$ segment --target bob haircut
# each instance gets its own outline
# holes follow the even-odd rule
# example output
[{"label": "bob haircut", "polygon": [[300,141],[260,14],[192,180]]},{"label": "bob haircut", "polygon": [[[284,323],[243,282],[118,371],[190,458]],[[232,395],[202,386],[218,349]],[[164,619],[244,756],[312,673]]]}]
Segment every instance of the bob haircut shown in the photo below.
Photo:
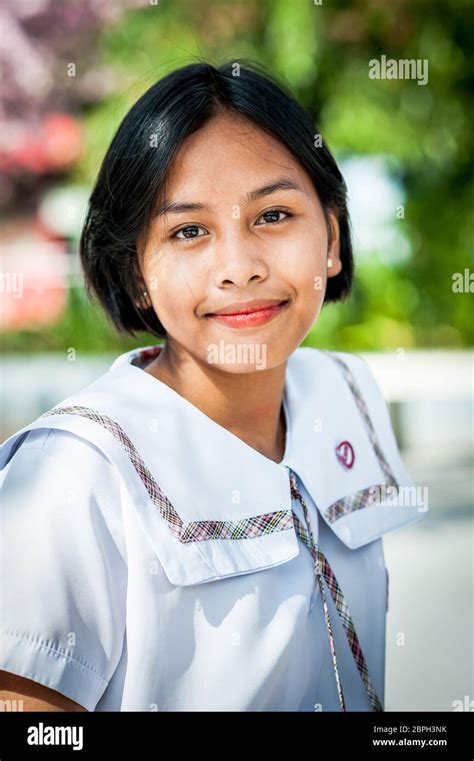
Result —
[{"label": "bob haircut", "polygon": [[80,243],[80,255],[85,277],[86,293],[91,300],[97,298],[117,330],[136,336],[136,331],[146,331],[160,338],[166,338],[166,331],[152,308],[143,304],[145,286],[139,267],[139,252],[149,232],[170,166],[184,139],[223,112],[231,112],[246,118],[282,143],[305,169],[313,182],[325,216],[330,240],[332,235],[327,212],[334,211],[339,222],[342,272],[327,281],[324,303],[344,300],[351,292],[353,276],[353,260],[345,182],[332,155],[324,141],[316,147],[313,119],[286,87],[275,80],[260,64],[248,59],[225,62],[217,68],[207,62],[189,64],[166,75],[143,94],[123,119],[104,158],[92,193]]}]

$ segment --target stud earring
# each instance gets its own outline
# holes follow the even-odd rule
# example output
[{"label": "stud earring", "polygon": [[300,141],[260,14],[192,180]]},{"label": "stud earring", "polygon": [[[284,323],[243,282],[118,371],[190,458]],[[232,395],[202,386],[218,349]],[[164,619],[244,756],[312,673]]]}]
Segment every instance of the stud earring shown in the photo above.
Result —
[{"label": "stud earring", "polygon": [[333,266],[333,262],[332,258],[328,258],[327,263],[328,268],[331,268]]}]

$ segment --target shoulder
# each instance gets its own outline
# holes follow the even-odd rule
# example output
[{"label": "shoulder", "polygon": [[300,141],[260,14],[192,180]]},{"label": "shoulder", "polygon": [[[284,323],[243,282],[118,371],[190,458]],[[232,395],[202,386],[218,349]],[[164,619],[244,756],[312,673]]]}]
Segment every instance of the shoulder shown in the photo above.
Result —
[{"label": "shoulder", "polygon": [[314,347],[304,346],[300,346],[291,356],[290,361],[309,365],[334,362],[342,362],[355,367],[364,367],[368,368],[367,360],[361,355],[357,353],[332,350]]},{"label": "shoulder", "polygon": [[390,405],[376,376],[370,366],[369,361],[360,355],[343,352],[332,352],[335,361],[343,362],[341,366],[351,390],[355,403],[366,426],[372,444],[381,456],[385,458],[398,484],[408,486],[414,484],[413,478],[406,467],[400,449],[400,445],[394,429]]},{"label": "shoulder", "polygon": [[401,445],[395,432],[389,401],[385,396],[380,383],[371,367],[370,354],[367,358],[355,353],[304,348],[299,350],[301,369],[300,377],[306,379],[299,384],[300,395],[305,390],[305,399],[311,398],[312,388],[318,388],[318,370],[321,374],[321,386],[323,390],[324,409],[341,422],[341,428],[355,433],[361,422],[367,434],[367,441],[373,449],[385,474],[390,474],[399,485],[411,487],[416,484],[405,464],[401,451]]},{"label": "shoulder", "polygon": [[359,353],[330,350],[322,348],[306,346],[300,346],[290,357],[290,362],[297,362],[303,364],[314,364],[333,361],[334,362],[341,361],[356,365],[367,365],[366,360]]},{"label": "shoulder", "polygon": [[318,376],[321,380],[321,385],[329,396],[328,399],[336,403],[335,412],[349,414],[352,409],[361,416],[366,426],[394,456],[398,461],[398,447],[393,429],[389,404],[375,375],[367,359],[357,353],[302,347],[293,355],[293,374],[299,378],[300,391],[306,390],[306,396],[311,393],[311,388],[318,385]]},{"label": "shoulder", "polygon": [[374,428],[380,429],[381,435],[393,435],[389,404],[375,375],[367,359],[357,353],[334,351],[327,351],[326,354],[337,367],[344,377],[351,391],[353,398],[363,417],[369,418]]},{"label": "shoulder", "polygon": [[19,477],[23,468],[28,467],[29,481],[33,475],[41,475],[46,478],[53,473],[59,480],[62,474],[67,473],[67,478],[81,483],[86,487],[112,475],[112,465],[103,452],[90,441],[68,430],[44,426],[40,428],[28,430],[16,442],[9,455],[8,461],[4,466],[1,472],[10,477],[14,474]]},{"label": "shoulder", "polygon": [[39,525],[54,525],[58,531],[70,532],[72,526],[80,526],[100,520],[106,530],[113,534],[118,544],[121,544],[121,480],[114,466],[100,449],[88,440],[67,430],[44,427],[28,431],[19,441],[1,472],[0,481],[2,504],[2,516],[5,522],[16,513],[16,520],[23,519]]},{"label": "shoulder", "polygon": [[382,388],[367,359],[359,354],[346,352],[329,352],[333,360],[339,367],[351,389],[352,393],[362,412],[364,404],[372,416],[384,426],[391,425],[390,418],[390,407],[388,401],[385,397]]},{"label": "shoulder", "polygon": [[310,347],[301,347],[290,357],[293,366],[303,372],[310,372],[317,369],[322,372],[324,368],[331,372],[337,371],[343,375],[347,381],[352,381],[371,394],[376,396],[381,395],[381,390],[366,358],[357,353],[329,350]]}]

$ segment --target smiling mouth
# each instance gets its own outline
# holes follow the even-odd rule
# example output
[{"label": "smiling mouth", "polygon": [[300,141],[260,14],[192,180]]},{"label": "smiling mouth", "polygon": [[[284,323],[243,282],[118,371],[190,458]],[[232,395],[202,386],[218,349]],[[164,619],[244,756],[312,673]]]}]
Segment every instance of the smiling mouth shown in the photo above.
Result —
[{"label": "smiling mouth", "polygon": [[289,300],[285,300],[278,304],[232,313],[210,313],[206,315],[206,319],[211,319],[227,326],[237,328],[254,327],[268,322],[284,311],[289,304]]}]

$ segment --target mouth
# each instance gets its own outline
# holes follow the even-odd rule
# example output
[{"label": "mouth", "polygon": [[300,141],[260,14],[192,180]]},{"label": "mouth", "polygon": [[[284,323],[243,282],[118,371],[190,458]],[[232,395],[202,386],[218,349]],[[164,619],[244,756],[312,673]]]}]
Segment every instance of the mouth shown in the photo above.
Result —
[{"label": "mouth", "polygon": [[268,322],[283,312],[289,306],[290,300],[276,301],[267,300],[266,302],[248,302],[248,304],[232,305],[224,310],[218,312],[205,314],[205,317],[230,327],[239,328],[254,327]]}]

